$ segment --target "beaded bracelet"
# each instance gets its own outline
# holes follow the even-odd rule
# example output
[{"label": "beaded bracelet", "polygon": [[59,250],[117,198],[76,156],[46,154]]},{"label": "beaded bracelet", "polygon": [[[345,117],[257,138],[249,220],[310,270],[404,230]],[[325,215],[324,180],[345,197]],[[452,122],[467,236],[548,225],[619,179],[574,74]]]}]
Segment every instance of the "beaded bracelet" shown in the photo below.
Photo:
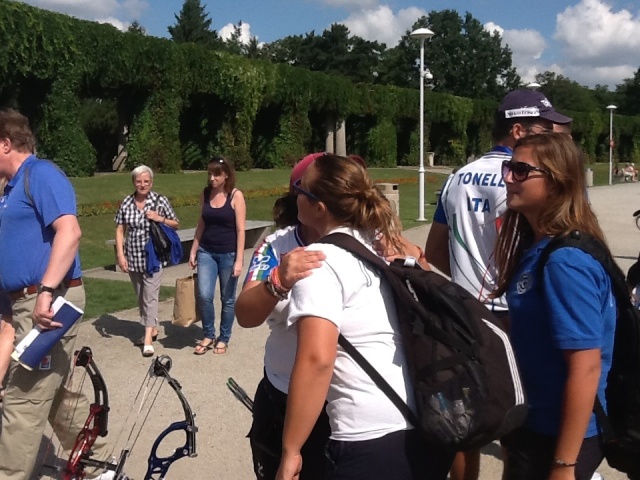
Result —
[{"label": "beaded bracelet", "polygon": [[271,272],[271,277],[274,288],[278,293],[286,298],[288,294],[291,289],[283,286],[280,280],[279,275],[279,267],[275,267]]},{"label": "beaded bracelet", "polygon": [[277,291],[275,286],[273,282],[273,277],[271,273],[267,276],[267,277],[264,283],[268,293],[274,297],[279,300],[284,300],[288,298],[288,294],[283,294]]}]

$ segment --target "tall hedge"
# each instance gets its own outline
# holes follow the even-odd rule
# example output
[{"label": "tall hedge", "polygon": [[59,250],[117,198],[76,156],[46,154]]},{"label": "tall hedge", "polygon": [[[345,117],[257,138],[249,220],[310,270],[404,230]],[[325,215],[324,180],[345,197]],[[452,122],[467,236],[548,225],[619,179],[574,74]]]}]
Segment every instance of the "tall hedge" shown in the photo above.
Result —
[{"label": "tall hedge", "polygon": [[[280,166],[309,150],[323,148],[323,118],[366,119],[366,124],[356,126],[357,134],[347,138],[351,149],[377,157],[374,161],[386,165],[414,162],[419,112],[419,91],[389,86],[355,84],[345,78],[258,60],[251,60],[191,44],[176,44],[170,40],[122,32],[111,26],[84,21],[7,0],[0,0],[0,103],[20,108],[32,119],[39,138],[38,150],[58,163],[71,175],[91,175],[96,169],[96,152],[80,123],[79,106],[84,98],[114,101],[119,119],[124,119],[129,127],[128,164],[147,163],[159,170],[171,172],[202,164],[213,153],[224,154],[240,168]],[[479,101],[428,91],[425,96],[425,142],[436,154],[436,163],[460,163],[470,154],[480,154],[490,147],[495,102]],[[608,112],[575,113],[565,112],[574,117],[574,136],[592,159],[608,149]],[[640,161],[640,117],[616,117],[616,155],[623,160]],[[186,111],[198,113],[197,122],[185,118]],[[112,147],[115,142],[99,142]]]}]

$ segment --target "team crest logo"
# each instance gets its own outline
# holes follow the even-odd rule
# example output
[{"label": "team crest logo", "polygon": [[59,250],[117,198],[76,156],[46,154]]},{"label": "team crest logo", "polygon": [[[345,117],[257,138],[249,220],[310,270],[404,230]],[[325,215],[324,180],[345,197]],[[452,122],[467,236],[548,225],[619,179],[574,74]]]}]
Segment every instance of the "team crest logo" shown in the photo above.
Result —
[{"label": "team crest logo", "polygon": [[530,290],[531,288],[531,276],[528,272],[524,272],[520,277],[517,283],[517,292],[518,294],[522,294]]}]

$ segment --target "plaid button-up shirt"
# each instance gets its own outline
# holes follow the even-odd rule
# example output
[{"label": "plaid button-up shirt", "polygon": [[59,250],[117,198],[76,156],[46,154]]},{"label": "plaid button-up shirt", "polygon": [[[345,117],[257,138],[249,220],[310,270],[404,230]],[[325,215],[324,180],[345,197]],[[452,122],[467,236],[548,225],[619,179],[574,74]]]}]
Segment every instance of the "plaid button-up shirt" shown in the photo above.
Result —
[{"label": "plaid button-up shirt", "polygon": [[[129,270],[136,272],[146,272],[146,264],[145,247],[149,239],[149,228],[150,222],[146,217],[145,213],[151,210],[155,210],[162,216],[171,220],[177,220],[177,217],[167,197],[151,191],[147,196],[143,210],[139,210],[136,206],[134,194],[127,196],[122,203],[114,219],[116,224],[125,226],[125,231],[124,253],[128,263]],[[166,259],[161,265],[166,266]]]}]

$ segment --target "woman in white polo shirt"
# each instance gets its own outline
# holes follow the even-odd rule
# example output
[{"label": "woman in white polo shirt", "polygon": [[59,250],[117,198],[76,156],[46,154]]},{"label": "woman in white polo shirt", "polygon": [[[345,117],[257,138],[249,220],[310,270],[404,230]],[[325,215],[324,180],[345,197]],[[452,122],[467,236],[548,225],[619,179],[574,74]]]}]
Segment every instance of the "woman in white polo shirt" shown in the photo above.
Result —
[{"label": "woman in white polo shirt", "polygon": [[[429,450],[400,412],[349,355],[336,344],[341,332],[378,371],[409,406],[413,406],[413,394],[401,341],[392,293],[376,272],[349,253],[333,245],[313,244],[307,250],[322,250],[326,258],[308,277],[298,280],[291,290],[288,324],[297,330],[298,341],[296,357],[290,380],[283,438],[283,453],[277,480],[295,479],[304,462],[300,450],[326,402],[332,432],[327,450],[333,468],[331,480],[392,478],[396,480],[445,479],[453,455]],[[327,155],[316,159],[294,186],[298,194],[298,218],[302,224],[313,225],[321,236],[338,231],[351,235],[370,248],[377,233],[390,245],[400,249],[400,222],[363,167],[342,157]]]}]

